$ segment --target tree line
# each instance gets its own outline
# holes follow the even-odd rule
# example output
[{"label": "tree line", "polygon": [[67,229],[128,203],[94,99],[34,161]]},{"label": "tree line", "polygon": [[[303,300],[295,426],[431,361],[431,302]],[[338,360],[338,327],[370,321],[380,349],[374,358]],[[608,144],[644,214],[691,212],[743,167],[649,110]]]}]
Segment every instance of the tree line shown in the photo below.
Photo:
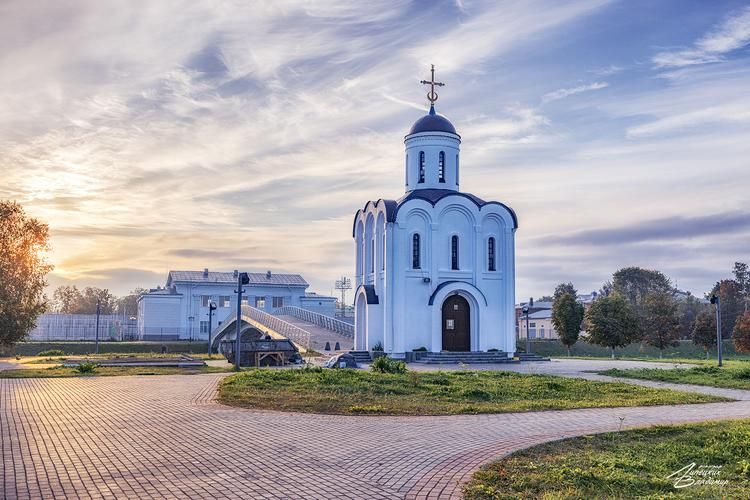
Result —
[{"label": "tree line", "polygon": [[591,343],[610,348],[613,358],[615,349],[636,342],[643,342],[659,349],[662,357],[665,348],[678,346],[680,338],[690,338],[707,352],[716,344],[716,314],[706,298],[715,295],[721,299],[721,340],[732,338],[738,351],[750,352],[750,274],[746,263],[736,262],[733,269],[734,279],[719,280],[703,301],[689,294],[682,300],[678,300],[679,292],[668,277],[659,271],[633,267],[624,268],[615,272],[611,280],[604,283],[597,298],[586,308],[577,299],[577,291],[572,283],[562,283],[557,286],[552,297],[544,297],[552,300],[552,322],[560,341],[569,350],[578,341],[582,330],[586,331],[586,340]]},{"label": "tree line", "polygon": [[75,286],[64,285],[56,288],[49,304],[48,311],[66,314],[95,314],[98,301],[100,308],[100,314],[121,314],[129,317],[137,315],[137,298],[148,290],[141,288],[136,288],[125,296],[117,297],[108,290],[96,287],[86,287],[80,290]]}]

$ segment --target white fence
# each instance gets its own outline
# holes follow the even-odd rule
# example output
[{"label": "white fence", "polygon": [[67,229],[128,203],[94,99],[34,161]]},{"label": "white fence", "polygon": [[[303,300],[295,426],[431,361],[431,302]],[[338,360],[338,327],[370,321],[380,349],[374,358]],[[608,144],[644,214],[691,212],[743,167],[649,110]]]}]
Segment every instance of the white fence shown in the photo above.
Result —
[{"label": "white fence", "polygon": [[343,321],[298,307],[294,306],[285,306],[275,310],[274,313],[278,315],[286,315],[295,317],[350,338],[354,338],[354,325],[347,322]]},{"label": "white fence", "polygon": [[[37,326],[31,330],[25,340],[32,341],[65,341],[96,340],[96,315],[47,313],[40,316],[37,320]],[[134,340],[137,336],[137,322],[121,315],[99,315],[99,340]]]}]

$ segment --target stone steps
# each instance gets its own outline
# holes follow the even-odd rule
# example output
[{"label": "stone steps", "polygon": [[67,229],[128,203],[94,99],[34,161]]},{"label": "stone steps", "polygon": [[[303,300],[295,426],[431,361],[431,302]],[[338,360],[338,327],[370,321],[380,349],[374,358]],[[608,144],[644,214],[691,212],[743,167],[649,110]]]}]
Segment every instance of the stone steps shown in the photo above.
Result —
[{"label": "stone steps", "polygon": [[511,358],[505,352],[500,351],[496,352],[456,352],[424,353],[419,355],[416,362],[428,364],[453,364],[464,363],[468,364],[491,363],[517,363],[518,361]]},{"label": "stone steps", "polygon": [[372,361],[371,356],[369,351],[358,351],[352,350],[348,352],[354,357],[358,364],[361,363],[371,363]]}]

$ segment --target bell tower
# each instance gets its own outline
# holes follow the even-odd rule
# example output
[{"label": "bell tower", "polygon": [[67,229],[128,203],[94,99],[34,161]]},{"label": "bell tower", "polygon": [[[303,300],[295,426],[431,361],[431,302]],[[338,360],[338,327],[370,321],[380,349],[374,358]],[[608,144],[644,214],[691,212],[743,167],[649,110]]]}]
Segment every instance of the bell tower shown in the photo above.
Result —
[{"label": "bell tower", "polygon": [[430,101],[430,108],[428,114],[416,121],[409,132],[405,137],[405,181],[407,193],[419,189],[437,189],[459,191],[459,167],[460,145],[461,139],[452,123],[445,117],[436,113],[434,105],[439,96],[435,91],[435,86],[444,86],[444,83],[435,81],[434,64],[431,70],[431,81],[424,80],[419,83],[431,86],[426,98]]}]

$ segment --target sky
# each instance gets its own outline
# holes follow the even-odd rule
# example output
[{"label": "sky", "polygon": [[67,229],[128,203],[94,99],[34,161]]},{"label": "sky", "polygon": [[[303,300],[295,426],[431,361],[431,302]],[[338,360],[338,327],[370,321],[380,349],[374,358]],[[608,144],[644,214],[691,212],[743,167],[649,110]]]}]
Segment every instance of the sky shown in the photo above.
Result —
[{"label": "sky", "polygon": [[52,235],[50,287],[68,284],[105,287],[120,295],[136,287],[163,285],[169,269],[295,272],[303,275],[315,291],[330,294],[335,279],[354,272],[353,215],[368,200],[403,196],[403,136],[428,107],[424,88],[432,63],[443,86],[435,108],[452,120],[462,138],[462,191],[505,203],[516,211],[517,298],[549,294],[557,282],[572,281],[582,293],[598,289],[618,268],[634,265],[662,270],[681,288],[701,294],[730,273],[734,261],[750,261],[750,1],[596,0],[294,2],[38,0],[0,1],[0,199],[18,200],[30,214],[47,222]]}]

